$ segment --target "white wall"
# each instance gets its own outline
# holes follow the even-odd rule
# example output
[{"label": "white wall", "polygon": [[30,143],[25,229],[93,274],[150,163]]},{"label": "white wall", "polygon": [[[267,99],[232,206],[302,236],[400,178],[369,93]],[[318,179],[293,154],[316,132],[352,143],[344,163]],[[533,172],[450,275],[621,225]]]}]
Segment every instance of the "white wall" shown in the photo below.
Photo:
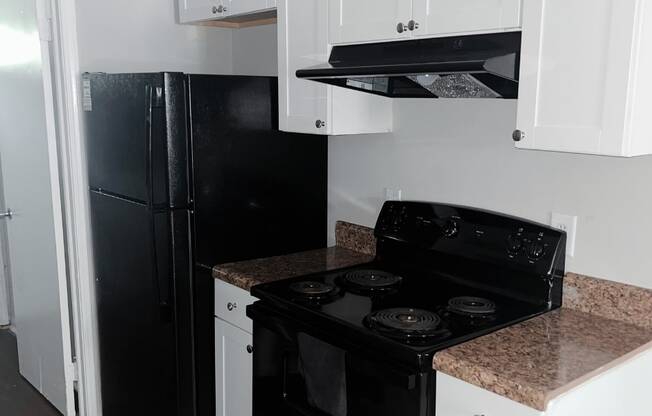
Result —
[{"label": "white wall", "polygon": [[652,177],[652,157],[628,159],[516,150],[511,139],[516,111],[515,101],[447,100],[403,100],[395,108],[394,122],[395,130],[393,134],[338,137],[332,137],[329,142],[329,230],[334,230],[334,221],[340,219],[373,226],[383,200],[385,187],[403,189],[403,199],[449,202],[491,209],[548,223],[552,211],[579,216],[576,253],[566,266],[569,271],[652,288],[652,193],[649,188]]},{"label": "white wall", "polygon": [[278,74],[277,53],[277,27],[276,24],[233,30],[233,73],[240,75],[276,76]]},{"label": "white wall", "polygon": [[233,72],[231,30],[218,28],[176,24],[177,18],[176,2],[172,0],[77,0],[78,30],[81,70],[89,72],[97,71],[110,72],[144,72],[177,71],[193,73],[228,74]]}]

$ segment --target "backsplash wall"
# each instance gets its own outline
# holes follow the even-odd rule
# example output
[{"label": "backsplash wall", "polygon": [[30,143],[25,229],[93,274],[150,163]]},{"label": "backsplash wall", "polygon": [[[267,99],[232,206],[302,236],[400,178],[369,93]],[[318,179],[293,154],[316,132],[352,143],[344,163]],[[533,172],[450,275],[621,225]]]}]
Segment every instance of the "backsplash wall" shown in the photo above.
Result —
[{"label": "backsplash wall", "polygon": [[384,187],[403,190],[403,199],[446,202],[473,206],[499,211],[549,224],[551,211],[578,216],[577,241],[574,257],[568,259],[567,270],[579,273],[652,288],[652,257],[650,253],[652,230],[652,193],[648,190],[652,177],[652,157],[627,159],[533,151],[515,150],[511,137],[516,115],[516,103],[512,101],[488,100],[402,100],[394,108],[394,132],[389,134],[331,137],[329,143],[329,230],[333,230],[336,219],[373,226],[384,198]]}]

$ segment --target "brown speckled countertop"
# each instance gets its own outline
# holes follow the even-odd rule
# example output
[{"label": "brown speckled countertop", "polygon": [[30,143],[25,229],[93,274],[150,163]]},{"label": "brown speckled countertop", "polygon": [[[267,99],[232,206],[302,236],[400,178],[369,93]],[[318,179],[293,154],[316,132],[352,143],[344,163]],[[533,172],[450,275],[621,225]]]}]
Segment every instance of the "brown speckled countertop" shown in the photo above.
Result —
[{"label": "brown speckled countertop", "polygon": [[652,347],[652,330],[620,321],[605,318],[572,309],[563,308],[437,353],[434,360],[434,369],[470,383],[541,411],[545,411],[550,401],[587,380],[643,350]]},{"label": "brown speckled countertop", "polygon": [[249,290],[254,285],[302,275],[337,269],[367,262],[372,260],[371,256],[344,248],[336,247],[308,251],[286,255],[240,262],[218,265],[213,268],[213,276],[244,289]]},{"label": "brown speckled countertop", "polygon": [[342,268],[371,261],[375,252],[375,239],[373,235],[373,229],[349,223],[338,221],[336,225],[336,237],[337,245],[333,247],[302,252],[286,255],[218,265],[213,267],[213,277],[227,282],[246,290],[250,290],[254,285],[292,277]]}]

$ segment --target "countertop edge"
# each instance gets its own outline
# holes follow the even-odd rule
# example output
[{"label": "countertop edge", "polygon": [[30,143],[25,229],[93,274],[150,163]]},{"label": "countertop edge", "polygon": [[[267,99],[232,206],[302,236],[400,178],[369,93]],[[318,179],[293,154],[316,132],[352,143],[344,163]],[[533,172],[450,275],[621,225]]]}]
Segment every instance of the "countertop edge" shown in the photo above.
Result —
[{"label": "countertop edge", "polygon": [[578,388],[590,381],[622,365],[634,360],[640,356],[652,350],[652,341],[651,341],[635,349],[588,373],[557,389],[553,390],[545,395],[545,406],[544,411],[547,410],[551,403],[556,400]]},{"label": "countertop edge", "polygon": [[[468,383],[477,387],[538,411],[546,412],[551,404],[563,396],[584,385],[594,379],[652,350],[652,340],[640,346],[573,380],[558,388],[548,391],[521,384],[510,379],[504,378],[497,372],[483,366],[466,362],[455,355],[449,354],[448,350],[443,350],[436,353],[433,359],[433,366],[434,370]],[[461,373],[458,368],[464,368],[468,374]],[[450,364],[456,362],[462,364],[458,366]],[[529,398],[529,400],[522,399],[525,397]]]}]

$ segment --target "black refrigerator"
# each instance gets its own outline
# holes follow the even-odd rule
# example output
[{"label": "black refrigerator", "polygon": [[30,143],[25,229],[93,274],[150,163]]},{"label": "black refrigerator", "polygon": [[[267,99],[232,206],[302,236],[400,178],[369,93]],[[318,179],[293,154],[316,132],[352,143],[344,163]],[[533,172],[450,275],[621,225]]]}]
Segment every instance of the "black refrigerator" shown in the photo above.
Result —
[{"label": "black refrigerator", "polygon": [[94,256],[103,415],[214,415],[214,283],[210,269],[217,264],[325,247],[326,243],[327,141],[325,137],[278,132],[277,78],[271,77],[192,75],[177,73],[120,74],[86,73],[82,81]]}]

